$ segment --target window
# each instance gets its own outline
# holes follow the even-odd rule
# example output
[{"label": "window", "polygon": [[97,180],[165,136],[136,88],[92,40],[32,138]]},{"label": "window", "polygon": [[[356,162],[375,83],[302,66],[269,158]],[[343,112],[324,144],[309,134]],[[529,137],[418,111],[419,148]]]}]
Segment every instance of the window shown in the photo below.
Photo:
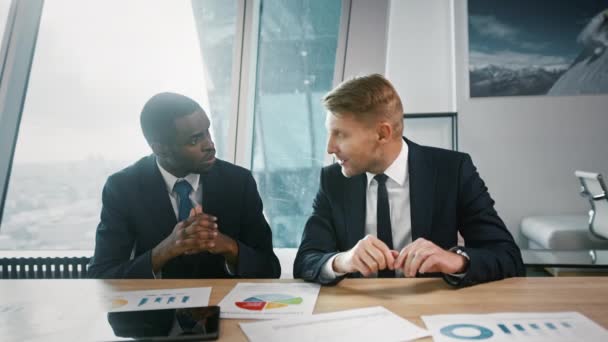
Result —
[{"label": "window", "polygon": [[[320,169],[328,159],[326,153],[325,113],[320,98],[333,87],[336,61],[345,59],[347,31],[350,2],[339,0],[147,0],[82,2],[67,0],[18,2],[16,16],[25,29],[15,30],[29,42],[10,49],[21,63],[11,69],[27,87],[17,87],[3,77],[0,82],[13,90],[8,101],[0,95],[0,106],[12,105],[9,115],[0,118],[3,137],[17,137],[14,142],[0,144],[3,151],[15,152],[12,160],[0,161],[0,181],[0,194],[7,193],[0,206],[0,250],[92,250],[101,207],[102,187],[108,176],[151,152],[140,131],[139,116],[144,103],[154,94],[163,91],[174,91],[194,98],[207,110],[212,122],[212,133],[219,157],[252,169],[265,207],[265,214],[272,227],[275,247],[297,247],[317,189]],[[0,27],[8,11],[10,1],[0,1]]]},{"label": "window", "polygon": [[[207,109],[213,122],[212,133],[217,144],[219,158],[232,159],[232,154],[225,148],[229,145],[230,107],[234,40],[237,29],[237,2],[224,0],[206,1],[171,0],[163,1],[133,1],[112,0],[89,2],[54,0],[44,4],[27,93],[25,100],[5,203],[0,234],[0,249],[77,249],[92,250],[101,206],[101,191],[106,177],[151,152],[140,132],[139,115],[145,101],[159,91],[175,91],[196,99]],[[0,21],[7,1],[1,1]]]},{"label": "window", "polygon": [[298,247],[304,225],[312,210],[312,202],[318,188],[319,176],[326,152],[325,112],[321,103],[322,96],[332,88],[341,12],[341,1],[263,0],[261,4],[260,13],[254,107],[253,139],[251,167],[263,200],[266,216],[273,230],[273,247]]},{"label": "window", "polygon": [[404,135],[409,139],[419,144],[453,150],[458,150],[457,123],[457,113],[428,113],[424,114],[404,114]]}]

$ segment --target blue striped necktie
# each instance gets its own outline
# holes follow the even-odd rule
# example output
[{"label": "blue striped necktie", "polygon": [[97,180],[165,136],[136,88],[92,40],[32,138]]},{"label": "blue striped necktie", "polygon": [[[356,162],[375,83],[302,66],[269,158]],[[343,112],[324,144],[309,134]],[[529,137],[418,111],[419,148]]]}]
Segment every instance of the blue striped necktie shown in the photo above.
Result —
[{"label": "blue striped necktie", "polygon": [[192,201],[190,199],[190,194],[193,189],[189,182],[183,180],[179,180],[181,181],[176,182],[173,189],[178,195],[178,222],[186,219],[189,217],[191,209],[193,209]]}]

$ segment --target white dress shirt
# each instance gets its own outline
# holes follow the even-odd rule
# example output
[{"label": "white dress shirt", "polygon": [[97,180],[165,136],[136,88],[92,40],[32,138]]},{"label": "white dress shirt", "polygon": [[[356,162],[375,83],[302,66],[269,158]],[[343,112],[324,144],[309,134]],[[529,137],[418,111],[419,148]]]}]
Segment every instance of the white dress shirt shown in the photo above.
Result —
[{"label": "white dress shirt", "polygon": [[[399,251],[412,241],[411,230],[410,201],[408,164],[408,147],[406,143],[402,141],[402,147],[400,152],[397,157],[389,167],[385,170],[384,174],[388,176],[386,184],[389,200],[391,228],[393,244],[393,249]],[[366,201],[365,234],[377,236],[377,199],[378,183],[374,178],[375,174],[367,172],[367,178]],[[335,272],[332,266],[337,253],[323,265],[321,272],[321,277],[327,280],[332,280],[344,274]],[[402,270],[396,270],[396,276],[402,276]],[[378,276],[375,273],[372,277]]]},{"label": "white dress shirt", "polygon": [[175,214],[176,219],[178,218],[179,198],[178,194],[174,190],[174,186],[178,181],[185,180],[191,185],[193,190],[190,194],[190,199],[192,203],[192,207],[194,208],[198,205],[202,205],[202,186],[199,181],[200,181],[200,175],[191,173],[182,178],[178,178],[166,170],[159,164],[157,159],[157,165],[165,183],[168,194]]}]

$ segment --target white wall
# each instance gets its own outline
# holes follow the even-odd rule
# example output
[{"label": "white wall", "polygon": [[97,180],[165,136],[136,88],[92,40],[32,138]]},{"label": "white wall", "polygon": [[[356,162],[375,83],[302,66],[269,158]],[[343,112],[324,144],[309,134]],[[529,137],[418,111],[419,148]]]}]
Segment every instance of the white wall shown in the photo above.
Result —
[{"label": "white wall", "polygon": [[389,7],[389,18],[386,69],[386,74],[401,95],[405,113],[448,112],[454,112],[456,107],[454,89],[454,63],[452,37],[452,20],[451,1],[443,0],[392,0]]},{"label": "white wall", "polygon": [[350,21],[348,27],[343,80],[349,79],[355,76],[373,73],[384,73],[386,56],[388,11],[388,0],[352,0],[350,11]]},{"label": "white wall", "polygon": [[[573,174],[576,169],[598,172],[608,175],[608,95],[559,97],[538,96],[469,99],[468,82],[468,41],[466,0],[393,0],[390,4],[390,14],[387,61],[387,76],[396,84],[398,92],[406,99],[404,104],[422,112],[445,111],[451,93],[456,95],[456,109],[459,119],[459,150],[470,153],[495,202],[498,212],[519,242],[519,224],[523,216],[536,215],[585,213],[588,205],[578,194],[578,184]],[[455,85],[446,89],[450,76],[450,58],[455,62]],[[423,37],[429,37],[433,45],[420,43]],[[454,21],[446,20],[453,9]],[[450,41],[453,34],[455,41]]]}]

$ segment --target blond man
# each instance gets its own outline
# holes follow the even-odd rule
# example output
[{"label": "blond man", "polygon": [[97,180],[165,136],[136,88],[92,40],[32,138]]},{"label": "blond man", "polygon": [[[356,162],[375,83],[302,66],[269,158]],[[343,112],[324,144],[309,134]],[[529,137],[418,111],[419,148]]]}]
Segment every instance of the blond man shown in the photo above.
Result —
[{"label": "blond man", "polygon": [[[345,277],[396,277],[441,276],[451,285],[463,286],[525,274],[520,250],[494,208],[494,203],[468,154],[418,145],[403,136],[403,107],[399,96],[390,82],[381,75],[373,74],[345,81],[325,96],[324,104],[328,112],[326,123],[328,134],[327,152],[335,157],[338,162],[321,170],[320,186],[313,205],[313,212],[307,222],[294,265],[294,277],[326,284],[336,283]],[[458,232],[464,237],[465,246],[457,246]]]}]

